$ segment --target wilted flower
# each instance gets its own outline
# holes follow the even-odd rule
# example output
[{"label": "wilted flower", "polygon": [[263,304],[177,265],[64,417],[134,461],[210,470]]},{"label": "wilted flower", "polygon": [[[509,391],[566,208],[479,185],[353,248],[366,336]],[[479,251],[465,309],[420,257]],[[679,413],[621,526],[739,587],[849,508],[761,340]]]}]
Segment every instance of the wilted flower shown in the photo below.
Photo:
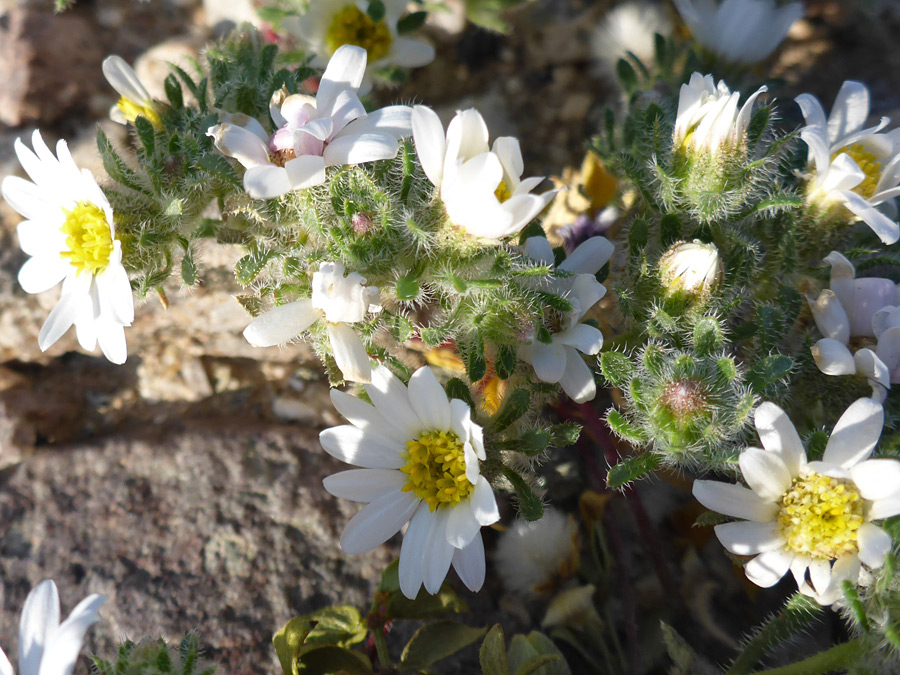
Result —
[{"label": "wilted flower", "polygon": [[[99,620],[99,611],[107,598],[94,593],[81,601],[65,621],[60,624],[60,603],[56,584],[51,580],[45,580],[32,589],[26,599],[22,612],[19,631],[19,675],[71,675],[79,655],[86,630]],[[0,675],[14,675],[14,671],[4,652],[0,648]]]},{"label": "wilted flower", "polygon": [[500,517],[492,487],[480,473],[479,460],[486,459],[481,427],[471,421],[469,405],[458,399],[450,400],[428,366],[420,367],[411,377],[407,388],[384,365],[375,370],[366,391],[372,404],[334,389],[330,393],[336,409],[352,424],[325,429],[319,439],[326,452],[340,460],[363,468],[337,473],[324,479],[325,489],[336,497],[367,503],[349,522],[341,536],[341,546],[346,553],[363,553],[377,547],[409,523],[401,549],[399,565],[400,587],[405,596],[414,599],[423,583],[428,593],[437,593],[452,564],[465,585],[472,591],[480,590],[485,577],[485,558],[480,528],[495,523]]},{"label": "wilted flower", "polygon": [[[828,375],[866,375],[873,389],[873,397],[883,401],[892,382],[900,381],[900,314],[897,307],[900,303],[900,292],[896,283],[884,278],[855,278],[855,269],[850,261],[835,250],[824,259],[832,266],[830,288],[821,292],[817,298],[808,297],[815,321],[821,333],[825,336],[812,347],[812,354],[820,371]],[[866,346],[851,354],[849,347],[852,338],[873,338],[877,340],[874,351]]]},{"label": "wilted flower", "polygon": [[635,55],[645,66],[649,66],[655,61],[655,35],[669,36],[672,31],[672,24],[663,7],[656,3],[644,2],[625,2],[611,9],[592,35],[591,48],[594,56],[609,68],[614,68],[619,59],[626,58],[629,52]]},{"label": "wilted flower", "polygon": [[121,124],[133,124],[135,119],[139,116],[143,117],[155,127],[160,129],[159,103],[154,100],[147,91],[131,67],[120,57],[116,55],[110,55],[102,62],[102,72],[109,83],[121,97],[117,103],[110,109],[110,118],[114,121]]},{"label": "wilted flower", "polygon": [[48,349],[74,324],[79,344],[88,351],[95,349],[98,343],[104,355],[114,363],[123,364],[127,357],[124,327],[131,325],[134,317],[134,307],[130,281],[122,263],[122,245],[116,237],[112,210],[106,197],[89,171],[79,169],[74,162],[65,141],[59,140],[55,157],[43,140],[39,131],[35,131],[32,138],[34,152],[17,139],[15,145],[16,155],[33,182],[14,176],[3,179],[2,197],[27,220],[19,224],[17,231],[22,250],[30,256],[19,272],[18,281],[27,293],[41,293],[63,282],[61,297],[39,332],[39,345],[42,351]]},{"label": "wilted flower", "polygon": [[517,234],[548,205],[557,192],[552,190],[537,196],[529,193],[542,182],[543,176],[521,180],[524,165],[518,140],[511,137],[499,137],[490,148],[487,127],[480,113],[473,109],[458,112],[447,128],[445,137],[443,125],[434,111],[424,106],[415,106],[412,115],[412,128],[417,154],[427,176],[438,189],[451,222],[473,236],[495,240]]},{"label": "wilted flower", "polygon": [[[584,316],[606,293],[605,287],[594,276],[610,259],[614,250],[613,244],[605,237],[593,237],[582,244],[559,265],[558,269],[573,275],[556,281],[551,291],[566,298],[572,305],[572,311],[560,318],[555,330],[551,331],[551,343],[544,343],[534,338],[520,349],[520,358],[532,364],[539,380],[550,383],[559,383],[565,393],[578,404],[593,399],[596,394],[596,385],[592,371],[583,360],[579,352],[590,355],[598,354],[603,344],[603,333],[595,327],[579,322]],[[546,265],[554,266],[553,250],[545,237],[529,237],[525,243],[525,251],[528,256]]]},{"label": "wilted flower", "polygon": [[502,535],[497,543],[496,560],[505,586],[512,591],[525,594],[546,594],[553,591],[559,581],[569,578],[577,571],[579,564],[579,548],[576,524],[573,519],[552,508],[545,508],[541,519],[533,522],[519,521]]},{"label": "wilted flower", "polygon": [[739,457],[740,470],[750,489],[739,485],[703,480],[694,481],[693,494],[708,509],[743,520],[716,526],[714,531],[725,548],[736,555],[757,556],[745,565],[746,576],[758,586],[771,587],[790,569],[801,592],[828,606],[842,597],[842,581],[858,582],[862,563],[873,569],[881,567],[892,545],[890,536],[871,522],[900,514],[900,462],[892,459],[869,459],[882,431],[885,413],[879,403],[865,397],[854,402],[839,419],[827,443],[822,461],[808,462],[802,442],[786,413],[772,403],[764,403],[756,410],[755,423],[764,449],[746,448]]},{"label": "wilted flower", "polygon": [[828,208],[842,205],[870,227],[885,244],[892,244],[900,239],[900,225],[876,208],[880,204],[896,213],[894,198],[900,195],[900,135],[896,130],[889,133],[879,133],[890,121],[884,117],[878,125],[864,128],[869,112],[870,95],[866,86],[860,82],[845,81],[839,91],[827,121],[821,104],[816,97],[805,93],[796,99],[808,125],[801,130],[801,137],[809,147],[809,167],[812,172],[807,198],[813,203]]},{"label": "wilted flower", "polygon": [[[405,0],[383,0],[384,16],[376,22],[367,12],[369,4],[368,0],[316,0],[308,3],[308,7],[302,15],[287,17],[282,23],[283,28],[309,45],[313,57],[312,66],[322,66],[333,56],[342,45],[353,45],[363,48],[368,54],[368,62],[372,68],[391,66],[410,68],[424,66],[434,60],[435,51],[432,46],[420,40],[399,36],[397,32],[397,24],[409,3]],[[364,93],[372,87],[369,77],[362,89]]]},{"label": "wilted flower", "polygon": [[692,242],[676,244],[664,254],[659,263],[660,276],[666,293],[672,295],[683,293],[695,296],[707,295],[722,279],[723,268],[717,247],[712,244],[706,244],[698,240]]},{"label": "wilted flower", "polygon": [[244,175],[244,187],[250,196],[257,199],[275,198],[290,191],[316,186],[324,182],[326,167],[358,164],[395,157],[399,147],[399,140],[410,133],[410,107],[392,106],[367,114],[357,95],[366,65],[366,51],[358,47],[344,46],[337,50],[323,74],[316,97],[297,94],[286,96],[283,90],[275,93],[270,104],[270,115],[277,128],[271,138],[256,120],[249,121],[246,127],[226,122],[210,128],[207,134],[215,139],[215,145],[223,154],[236,159],[247,169]]},{"label": "wilted flower", "polygon": [[362,321],[368,312],[380,310],[378,288],[365,286],[366,280],[356,272],[345,276],[345,268],[341,263],[326,262],[320,264],[319,271],[313,274],[311,298],[301,300],[278,306],[253,320],[244,331],[244,336],[252,345],[262,347],[278,345],[293,339],[308,329],[317,321],[324,320],[335,360],[345,379],[358,382],[370,382],[371,368],[366,350],[362,340],[350,324]]},{"label": "wilted flower", "polygon": [[782,42],[793,24],[804,15],[804,4],[796,1],[780,7],[772,0],[725,0],[720,5],[714,0],[675,0],[675,5],[694,37],[701,46],[727,62],[738,64],[755,64],[767,58]]},{"label": "wilted flower", "polygon": [[681,86],[674,132],[674,143],[685,150],[689,148],[714,154],[724,148],[736,148],[744,142],[754,103],[758,96],[768,90],[764,85],[751,95],[739,110],[740,92],[731,92],[723,80],[717,85],[712,75],[704,75],[694,72],[688,83]]}]

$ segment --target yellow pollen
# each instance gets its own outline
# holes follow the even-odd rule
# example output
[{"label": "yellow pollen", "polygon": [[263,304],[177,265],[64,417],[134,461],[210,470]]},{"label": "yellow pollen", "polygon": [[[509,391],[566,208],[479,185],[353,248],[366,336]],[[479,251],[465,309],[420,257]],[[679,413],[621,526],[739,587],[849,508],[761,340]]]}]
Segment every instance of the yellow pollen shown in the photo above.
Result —
[{"label": "yellow pollen", "polygon": [[495,196],[497,197],[498,201],[502,203],[508,200],[512,197],[512,192],[509,187],[505,180],[502,180],[495,191]]},{"label": "yellow pollen", "polygon": [[402,491],[412,492],[419,498],[427,503],[432,512],[440,505],[452,506],[469,497],[474,487],[467,478],[463,445],[452,431],[425,431],[415,440],[407,441],[406,464],[399,470],[408,475],[408,480]]},{"label": "yellow pollen", "polygon": [[820,559],[835,559],[845,554],[858,552],[857,537],[859,528],[863,522],[864,502],[857,489],[851,482],[818,474],[812,474],[805,477],[795,478],[782,499],[778,519],[781,531],[787,542],[787,550]]},{"label": "yellow pollen", "polygon": [[362,47],[367,51],[369,64],[385,57],[388,53],[393,41],[390,31],[384,20],[376,22],[367,14],[351,4],[336,14],[333,19],[327,34],[327,45],[329,52],[333,53],[341,46],[347,44]]},{"label": "yellow pollen", "polygon": [[65,221],[60,229],[66,236],[67,251],[63,251],[60,255],[68,260],[71,265],[77,268],[79,274],[86,269],[92,274],[97,274],[107,267],[113,248],[113,243],[110,227],[104,211],[93,203],[87,202],[80,202],[70,211],[63,209],[66,214]]},{"label": "yellow pollen", "polygon": [[142,106],[122,96],[117,103],[116,106],[122,113],[126,120],[133,125],[136,118],[140,116],[146,119],[157,129],[161,129],[161,119],[155,109],[151,105]]},{"label": "yellow pollen", "polygon": [[875,194],[882,174],[883,166],[874,152],[867,149],[862,143],[856,143],[840,150],[832,156],[832,162],[839,154],[846,154],[853,159],[865,175],[865,179],[852,190],[865,198],[870,198]]}]

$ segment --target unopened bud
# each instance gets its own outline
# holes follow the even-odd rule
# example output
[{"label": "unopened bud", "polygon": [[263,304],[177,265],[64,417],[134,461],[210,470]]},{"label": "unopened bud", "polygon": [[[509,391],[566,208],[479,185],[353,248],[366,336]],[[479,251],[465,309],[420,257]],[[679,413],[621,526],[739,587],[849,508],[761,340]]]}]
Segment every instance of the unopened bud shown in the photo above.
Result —
[{"label": "unopened bud", "polygon": [[351,224],[354,231],[358,236],[362,236],[368,233],[373,228],[373,220],[371,214],[362,212],[352,215]]},{"label": "unopened bud", "polygon": [[667,295],[671,296],[683,293],[695,296],[707,296],[719,283],[724,272],[718,250],[715,246],[695,240],[694,242],[677,244],[664,254],[659,263],[660,276]]}]

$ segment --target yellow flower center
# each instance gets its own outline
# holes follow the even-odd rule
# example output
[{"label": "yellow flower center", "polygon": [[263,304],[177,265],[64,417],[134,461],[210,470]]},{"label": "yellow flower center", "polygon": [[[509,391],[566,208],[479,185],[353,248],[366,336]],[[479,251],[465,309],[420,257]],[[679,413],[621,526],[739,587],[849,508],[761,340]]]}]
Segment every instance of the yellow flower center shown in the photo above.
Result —
[{"label": "yellow flower center", "polygon": [[362,47],[368,52],[368,59],[369,63],[380,60],[388,54],[393,41],[390,31],[384,20],[376,22],[367,14],[356,7],[351,5],[338,12],[334,17],[327,33],[327,47],[332,54],[340,47],[347,44]]},{"label": "yellow flower center", "polygon": [[862,143],[856,143],[842,149],[831,157],[832,161],[840,154],[846,154],[853,159],[865,175],[865,179],[852,190],[858,194],[866,198],[872,197],[876,191],[882,174],[883,166],[874,152],[868,149]]},{"label": "yellow flower center", "polygon": [[155,109],[151,105],[142,106],[122,96],[116,105],[128,122],[134,124],[135,119],[140,116],[146,119],[157,129],[161,129],[161,120]]},{"label": "yellow flower center", "polygon": [[406,464],[400,470],[409,476],[406,485],[402,488],[404,492],[411,492],[427,503],[432,512],[441,504],[454,505],[469,497],[474,487],[467,479],[463,445],[454,432],[441,430],[424,432],[415,440],[407,441]]},{"label": "yellow flower center", "polygon": [[59,255],[68,259],[71,265],[77,268],[79,274],[86,269],[92,274],[97,274],[107,267],[113,248],[111,230],[104,211],[95,204],[88,202],[80,202],[70,211],[63,209],[66,214],[65,221],[60,229],[66,236],[66,245],[69,251],[64,251]]},{"label": "yellow flower center", "polygon": [[857,489],[851,482],[819,474],[793,479],[791,487],[782,499],[778,519],[781,531],[787,542],[787,550],[821,559],[835,559],[845,554],[858,551],[857,534],[863,522],[864,502]]},{"label": "yellow flower center", "polygon": [[512,192],[509,187],[505,180],[502,180],[495,191],[495,196],[497,197],[498,201],[502,203],[508,200],[512,197]]}]

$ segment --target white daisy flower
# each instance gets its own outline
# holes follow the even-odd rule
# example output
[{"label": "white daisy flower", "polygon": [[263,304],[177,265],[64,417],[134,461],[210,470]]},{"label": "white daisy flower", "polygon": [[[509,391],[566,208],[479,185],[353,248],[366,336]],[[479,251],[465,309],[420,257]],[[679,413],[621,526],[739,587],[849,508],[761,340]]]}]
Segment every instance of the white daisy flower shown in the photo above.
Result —
[{"label": "white daisy flower", "polygon": [[406,106],[391,106],[367,114],[357,95],[366,65],[366,51],[358,47],[344,46],[336,51],[323,74],[316,97],[297,94],[286,96],[284,90],[275,93],[270,105],[270,115],[277,129],[270,137],[255,119],[242,126],[227,122],[211,127],[208,132],[220,152],[236,159],[245,167],[244,188],[254,199],[271,199],[291,191],[317,186],[325,181],[326,167],[352,165],[396,157],[400,140],[410,134],[410,108]]},{"label": "white daisy flower", "polygon": [[716,0],[675,0],[675,5],[692,35],[702,47],[727,62],[738,64],[754,64],[764,60],[781,44],[792,25],[804,15],[804,3],[794,2],[780,7],[772,0],[725,0],[719,5]]},{"label": "white daisy flower", "polygon": [[347,381],[369,382],[371,377],[371,365],[363,342],[351,324],[362,321],[368,312],[380,312],[379,291],[376,287],[366,286],[366,279],[357,273],[346,275],[344,265],[338,262],[324,262],[312,276],[312,297],[278,306],[253,320],[244,331],[245,338],[254,346],[265,347],[282,344],[298,336],[320,320],[324,320],[335,362]]},{"label": "white daisy flower", "polygon": [[499,538],[496,551],[496,561],[505,586],[511,591],[526,594],[545,594],[553,591],[559,580],[569,578],[579,569],[579,547],[577,529],[574,519],[550,507],[544,509],[543,518],[534,522],[519,521]]},{"label": "white daisy flower", "polygon": [[715,526],[716,535],[725,548],[738,556],[756,556],[745,565],[746,576],[759,587],[772,587],[790,569],[801,592],[827,606],[841,598],[843,580],[858,584],[862,564],[877,570],[892,547],[891,537],[872,522],[900,514],[900,460],[869,458],[881,434],[884,421],[883,407],[877,402],[865,397],[854,402],[839,419],[829,439],[821,461],[808,462],[802,442],[788,416],[773,403],[764,403],[756,410],[755,425],[764,449],[746,448],[739,457],[740,470],[749,487],[706,480],[695,480],[692,494],[708,509],[742,520]]},{"label": "white daisy flower", "polygon": [[807,124],[801,131],[801,138],[809,147],[809,165],[811,173],[808,189],[808,201],[826,208],[842,205],[870,227],[885,244],[892,244],[900,240],[900,225],[876,208],[880,205],[896,215],[895,197],[900,196],[900,128],[887,133],[880,133],[890,121],[884,117],[878,125],[865,128],[869,114],[870,96],[867,87],[860,82],[845,81],[840,89],[828,118],[817,98],[809,94],[802,94],[796,98]]},{"label": "white daisy flower", "polygon": [[102,72],[109,83],[121,98],[110,110],[110,119],[120,124],[133,124],[136,117],[141,116],[148,120],[154,127],[160,128],[159,104],[152,98],[137,76],[134,70],[120,57],[116,55],[110,55],[102,62]]},{"label": "white daisy flower", "polygon": [[412,376],[407,387],[383,365],[373,372],[371,384],[365,385],[371,404],[332,388],[332,403],[351,424],[327,429],[320,433],[320,442],[327,453],[359,468],[335,474],[324,479],[325,489],[334,496],[368,504],[347,523],[340,545],[349,554],[366,553],[386,541],[409,522],[402,544],[399,565],[400,587],[405,596],[414,599],[423,583],[428,593],[437,593],[452,563],[464,584],[472,591],[480,590],[485,577],[485,558],[480,528],[500,520],[497,503],[489,482],[480,474],[479,461],[486,459],[481,427],[471,421],[469,405],[458,399],[450,400],[428,366],[420,367]]},{"label": "white daisy flower", "polygon": [[[99,610],[106,600],[104,596],[93,594],[81,601],[65,621],[60,624],[60,603],[56,584],[51,580],[45,580],[30,591],[23,607],[19,630],[18,663],[19,675],[71,675],[79,655],[86,630],[99,620]],[[16,675],[4,652],[0,648],[0,675]]]},{"label": "white daisy flower", "polygon": [[450,221],[474,237],[497,240],[517,234],[551,202],[557,191],[553,189],[538,196],[529,193],[542,182],[543,177],[520,179],[525,169],[518,139],[510,137],[498,137],[490,147],[487,127],[480,113],[473,109],[458,112],[445,131],[436,113],[426,106],[415,106],[412,115],[412,131],[418,157],[426,175],[439,191]]},{"label": "white daisy flower", "polygon": [[[385,12],[381,20],[375,22],[367,12],[369,0],[317,0],[309,3],[305,14],[288,17],[281,23],[284,29],[307,44],[313,56],[312,66],[321,67],[335,54],[342,45],[354,45],[362,48],[368,53],[368,61],[372,69],[393,66],[405,68],[417,68],[431,63],[435,56],[434,47],[423,41],[397,35],[397,24],[407,7],[408,0],[384,0]],[[371,78],[367,73],[363,86],[363,93],[367,93],[371,87]]]},{"label": "white daisy flower", "polygon": [[631,52],[646,66],[651,67],[656,57],[655,34],[667,37],[672,33],[672,24],[664,9],[656,3],[642,2],[624,2],[608,12],[600,25],[592,34],[591,47],[593,55],[610,70],[614,69],[619,59],[627,58],[627,53]]},{"label": "white daisy flower", "polygon": [[706,244],[698,240],[691,242],[684,242],[673,246],[661,258],[659,264],[661,278],[667,290],[671,293],[707,294],[722,279],[723,268],[717,247],[712,244]]},{"label": "white daisy flower", "polygon": [[749,97],[742,107],[738,108],[740,92],[731,92],[724,81],[716,82],[712,75],[704,75],[694,72],[688,84],[683,84],[680,90],[677,114],[674,130],[674,141],[676,146],[714,153],[726,147],[732,148],[737,147],[744,142],[755,99],[768,90],[764,85]]},{"label": "white daisy flower", "polygon": [[[577,247],[557,268],[573,275],[556,280],[550,291],[568,299],[574,309],[560,318],[555,330],[551,330],[552,342],[548,344],[535,339],[520,349],[519,356],[534,367],[536,376],[543,382],[559,383],[565,393],[578,404],[594,399],[597,386],[592,372],[579,353],[595,356],[603,346],[603,333],[596,328],[579,322],[584,316],[606,293],[605,287],[597,281],[595,275],[610,260],[615,247],[607,238],[597,236],[589,239]],[[525,243],[525,254],[546,265],[554,266],[553,249],[545,237],[529,237]]]},{"label": "white daisy flower", "polygon": [[[855,278],[856,272],[851,262],[840,253],[833,251],[825,259],[831,266],[830,288],[821,292],[817,298],[807,297],[818,328],[825,337],[817,342],[811,349],[815,361],[821,372],[830,375],[866,375],[873,389],[873,397],[882,402],[893,382],[900,382],[900,307],[900,287],[887,278]],[[849,348],[851,340],[875,338],[874,350],[864,346],[852,354]]]},{"label": "white daisy flower", "polygon": [[31,257],[19,271],[18,281],[27,293],[41,293],[63,282],[61,297],[39,332],[39,346],[43,352],[54,344],[74,323],[79,344],[88,351],[94,350],[98,343],[104,355],[114,363],[123,364],[127,357],[124,327],[131,325],[134,317],[134,306],[130,282],[123,266],[121,242],[116,238],[112,208],[90,171],[78,169],[72,158],[65,141],[59,140],[55,157],[43,140],[38,130],[32,136],[34,152],[17,139],[15,145],[17,156],[32,181],[17,177],[6,177],[2,184],[2,197],[27,220],[19,224],[17,231],[22,250]]}]

